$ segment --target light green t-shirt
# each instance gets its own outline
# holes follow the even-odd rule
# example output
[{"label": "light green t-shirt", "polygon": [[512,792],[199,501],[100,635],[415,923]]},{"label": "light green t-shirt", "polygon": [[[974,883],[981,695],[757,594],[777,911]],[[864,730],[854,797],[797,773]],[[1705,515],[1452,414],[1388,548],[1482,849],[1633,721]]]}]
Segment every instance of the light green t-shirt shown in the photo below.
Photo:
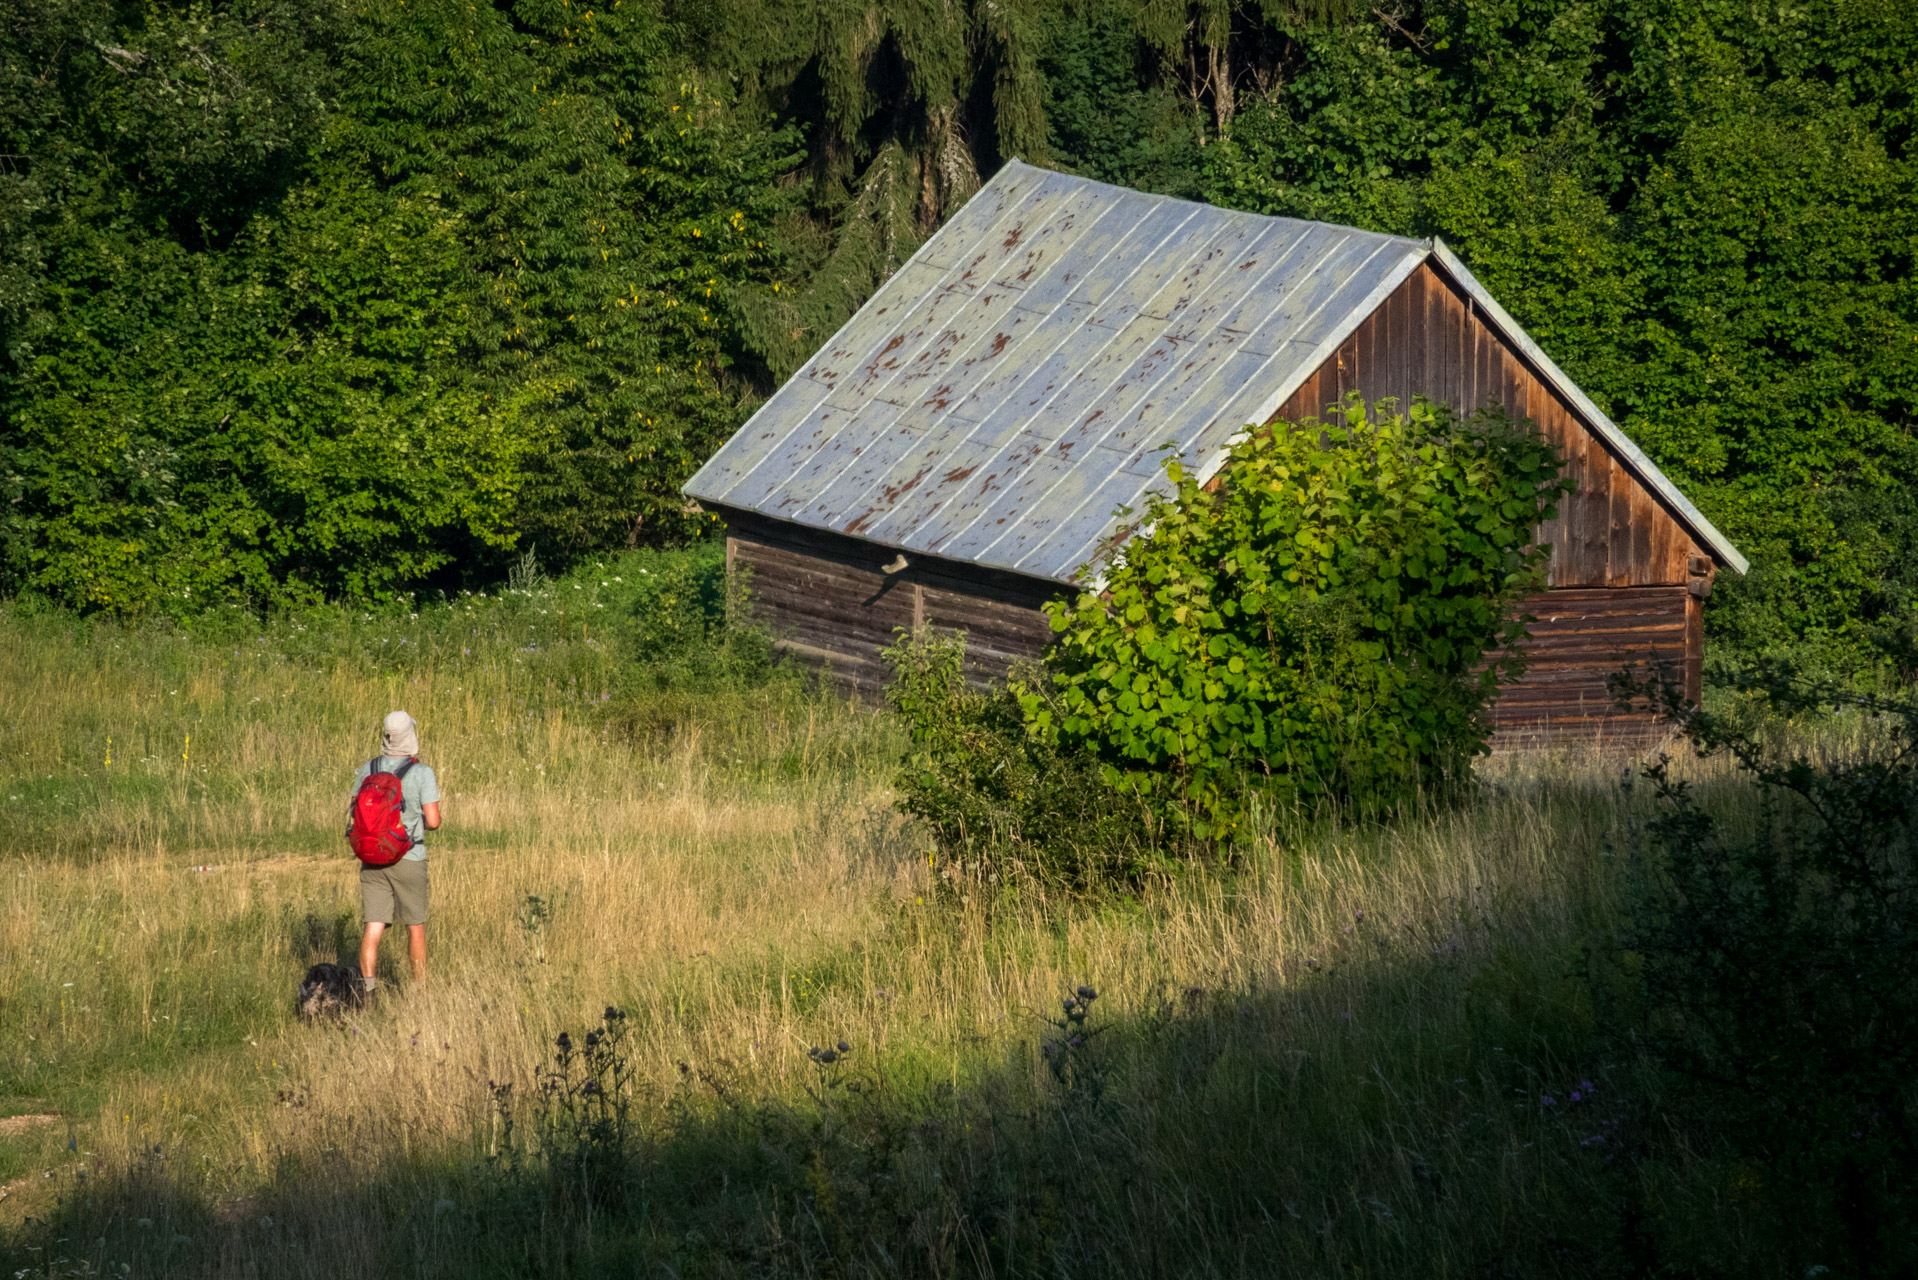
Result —
[{"label": "light green t-shirt", "polygon": [[[416,762],[401,779],[403,808],[402,823],[413,843],[402,860],[426,861],[424,805],[439,802],[436,776],[430,766]],[[355,779],[353,791],[356,795],[359,785],[377,765],[381,772],[394,773],[406,762],[407,758],[382,756],[361,767]],[[353,801],[349,798],[349,819]]]}]

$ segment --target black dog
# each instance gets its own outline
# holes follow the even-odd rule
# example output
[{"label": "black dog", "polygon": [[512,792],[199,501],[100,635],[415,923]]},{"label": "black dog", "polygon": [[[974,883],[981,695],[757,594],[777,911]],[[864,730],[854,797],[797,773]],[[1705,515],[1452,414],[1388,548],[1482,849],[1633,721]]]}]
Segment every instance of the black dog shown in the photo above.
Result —
[{"label": "black dog", "polygon": [[338,1017],[348,1010],[360,1007],[366,1002],[360,974],[355,970],[331,963],[318,963],[309,968],[298,990],[297,1005],[299,1016],[306,1020],[313,1020],[323,1015]]}]

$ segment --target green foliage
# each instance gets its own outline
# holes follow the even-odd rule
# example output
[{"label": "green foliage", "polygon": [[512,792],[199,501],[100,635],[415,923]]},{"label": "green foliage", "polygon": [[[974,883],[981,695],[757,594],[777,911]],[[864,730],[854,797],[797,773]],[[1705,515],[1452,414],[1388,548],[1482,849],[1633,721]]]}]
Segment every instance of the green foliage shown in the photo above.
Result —
[{"label": "green foliage", "polygon": [[1229,837],[1255,795],[1281,802],[1334,796],[1387,803],[1460,775],[1488,736],[1480,715],[1509,663],[1483,660],[1524,634],[1510,607],[1536,584],[1544,550],[1527,544],[1567,487],[1554,451],[1531,428],[1488,413],[1463,422],[1420,400],[1403,416],[1352,397],[1339,419],[1253,432],[1233,451],[1214,488],[1169,462],[1175,497],[1156,500],[1122,538],[1099,591],[1047,606],[1058,640],[1047,656],[1055,698],[1028,688],[1021,700],[1034,732],[1102,759],[1108,781],[1207,838]]},{"label": "green foliage", "polygon": [[1393,24],[1296,24],[1289,76],[1278,89],[1242,106],[1231,137],[1208,154],[1207,199],[1268,212],[1320,217],[1406,234],[1443,234],[1505,305],[1756,563],[1749,580],[1725,580],[1710,609],[1714,632],[1745,653],[1792,649],[1849,667],[1896,655],[1913,616],[1904,549],[1915,533],[1903,499],[1918,478],[1908,407],[1918,389],[1918,296],[1912,288],[1918,181],[1910,160],[1912,27],[1897,5],[1870,0],[1758,12],[1742,4],[1620,0],[1586,6],[1453,0],[1418,6]]},{"label": "green foliage", "polygon": [[1137,875],[1151,860],[1153,822],[1138,801],[1114,795],[1095,757],[1029,731],[1019,698],[1005,686],[976,687],[965,678],[965,638],[925,629],[883,651],[894,675],[886,699],[912,730],[909,751],[893,781],[899,810],[924,823],[947,860],[946,874],[970,874],[993,883],[1004,878],[1032,878],[1076,888],[1105,887]]},{"label": "green foliage", "polygon": [[1907,698],[1857,697],[1829,680],[1807,678],[1785,664],[1746,669],[1740,682],[1762,710],[1798,718],[1842,709],[1871,718],[1855,746],[1820,759],[1778,750],[1736,718],[1693,709],[1655,682],[1629,687],[1677,718],[1702,756],[1726,751],[1755,786],[1758,804],[1725,814],[1662,757],[1644,770],[1663,806],[1634,857],[1628,925],[1607,953],[1631,979],[1613,1010],[1612,1031],[1646,1055],[1658,1072],[1664,1121],[1699,1155],[1728,1170],[1763,1170],[1741,1188],[1763,1219],[1786,1225],[1772,1244],[1794,1273],[1822,1267],[1864,1276],[1907,1273],[1918,1260],[1913,1205],[1918,1186],[1918,849],[1918,704]]},{"label": "green foliage", "polygon": [[1067,12],[1055,23],[1041,66],[1045,79],[1048,150],[1053,162],[1097,180],[1195,199],[1201,188],[1203,141],[1197,119],[1171,86],[1146,73],[1142,65],[1149,58],[1133,31],[1113,12],[1097,9],[1085,13]]},{"label": "green foliage", "polygon": [[1753,9],[1741,0],[1429,0],[1377,9],[1331,0],[972,0],[952,5],[627,1],[589,12],[561,0],[380,6],[354,2],[0,0],[0,587],[129,613],[219,597],[281,602],[495,577],[523,541],[557,564],[627,544],[667,545],[697,532],[676,487],[772,384],[798,366],[1007,155],[1221,205],[1446,238],[1535,337],[1755,562],[1749,578],[1722,577],[1708,621],[1724,650],[1798,653],[1855,673],[1884,661],[1909,669],[1918,622],[1918,458],[1909,406],[1918,399],[1918,176],[1912,152],[1918,29],[1894,0]]},{"label": "green foliage", "polygon": [[[101,51],[49,63],[72,110],[46,113],[21,146],[92,148],[91,154],[34,169],[38,277],[25,320],[7,331],[13,363],[0,374],[10,506],[0,556],[10,588],[32,587],[68,603],[134,613],[235,596],[277,606],[332,596],[379,599],[410,584],[496,569],[521,537],[566,560],[598,547],[686,538],[705,519],[686,512],[676,487],[740,420],[740,293],[760,285],[776,256],[764,237],[784,198],[772,179],[792,162],[793,135],[742,119],[676,60],[671,32],[642,5],[574,19],[565,5],[528,2],[511,11],[443,3],[333,11],[241,7],[228,18],[160,7],[142,25],[93,31]],[[198,74],[199,152],[175,144],[186,125],[161,111]]]}]

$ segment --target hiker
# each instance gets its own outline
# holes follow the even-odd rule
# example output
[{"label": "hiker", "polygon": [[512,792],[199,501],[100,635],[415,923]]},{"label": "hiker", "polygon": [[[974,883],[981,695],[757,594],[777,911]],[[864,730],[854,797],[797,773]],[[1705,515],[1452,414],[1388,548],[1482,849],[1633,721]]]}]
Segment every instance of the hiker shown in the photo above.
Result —
[{"label": "hiker", "polygon": [[[407,926],[410,965],[414,982],[424,981],[429,887],[424,833],[440,828],[441,820],[436,777],[432,769],[418,761],[418,725],[405,710],[395,710],[384,718],[381,733],[381,754],[360,768],[349,805],[348,838],[362,863],[360,879],[364,932],[359,953],[362,990],[369,997],[375,992],[378,949],[384,930],[397,919]],[[375,775],[392,775],[392,782]]]}]

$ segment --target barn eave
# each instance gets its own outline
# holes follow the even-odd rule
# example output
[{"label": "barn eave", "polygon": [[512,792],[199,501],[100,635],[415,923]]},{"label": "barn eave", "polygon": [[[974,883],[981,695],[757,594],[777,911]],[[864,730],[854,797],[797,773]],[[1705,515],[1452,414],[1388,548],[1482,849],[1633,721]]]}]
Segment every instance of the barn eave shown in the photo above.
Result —
[{"label": "barn eave", "polygon": [[1634,475],[1668,505],[1680,522],[1722,563],[1742,575],[1749,571],[1749,562],[1614,422],[1566,375],[1505,310],[1443,241],[1433,236],[1431,258],[1450,279],[1468,294],[1487,320],[1576,411],[1607,444]]}]

